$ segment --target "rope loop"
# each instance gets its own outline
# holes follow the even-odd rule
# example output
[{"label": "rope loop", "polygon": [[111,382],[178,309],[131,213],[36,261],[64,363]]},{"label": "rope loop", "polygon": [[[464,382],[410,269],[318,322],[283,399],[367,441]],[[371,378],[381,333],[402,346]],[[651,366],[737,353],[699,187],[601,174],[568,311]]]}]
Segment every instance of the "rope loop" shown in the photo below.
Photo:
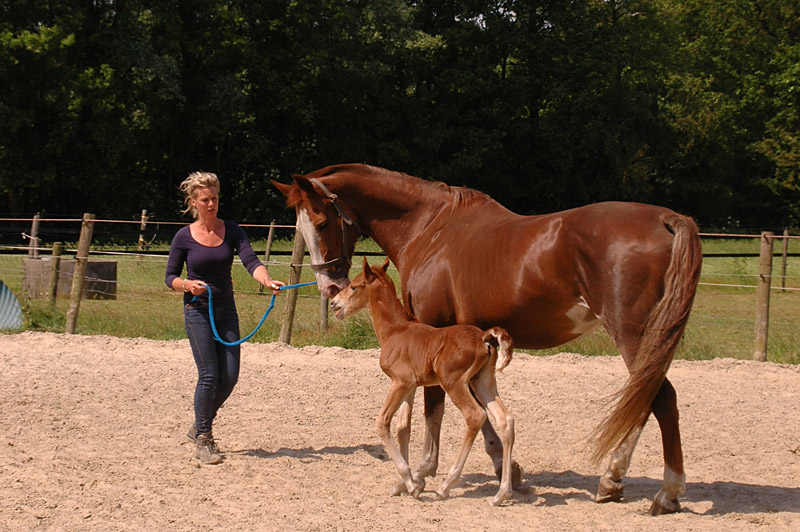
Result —
[{"label": "rope loop", "polygon": [[[243,338],[234,342],[227,342],[221,338],[216,327],[213,311],[212,294],[211,288],[207,285],[205,285],[208,295],[209,318],[212,330],[215,340],[224,345],[229,346],[236,346],[245,342],[253,336],[258,331],[265,321],[274,306],[277,295],[273,293],[270,303],[260,321],[253,331]],[[300,287],[316,284],[316,281],[297,284],[280,286],[279,291],[299,288]]]}]

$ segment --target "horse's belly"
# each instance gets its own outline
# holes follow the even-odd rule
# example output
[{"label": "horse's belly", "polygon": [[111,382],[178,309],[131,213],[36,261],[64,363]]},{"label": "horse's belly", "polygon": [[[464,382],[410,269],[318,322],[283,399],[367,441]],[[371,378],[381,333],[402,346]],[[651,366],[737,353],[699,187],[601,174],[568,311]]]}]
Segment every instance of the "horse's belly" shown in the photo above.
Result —
[{"label": "horse's belly", "polygon": [[555,347],[576,340],[593,332],[600,326],[601,322],[599,318],[588,306],[582,298],[570,305],[562,306],[558,308],[544,304],[535,304],[529,307],[518,309],[513,316],[503,320],[498,320],[493,324],[505,327],[512,336],[515,347],[534,349],[543,349]]},{"label": "horse's belly", "polygon": [[597,329],[600,324],[600,320],[582,299],[567,311],[564,316],[572,323],[573,328],[567,333],[573,337],[569,340],[574,340],[587,335]]}]

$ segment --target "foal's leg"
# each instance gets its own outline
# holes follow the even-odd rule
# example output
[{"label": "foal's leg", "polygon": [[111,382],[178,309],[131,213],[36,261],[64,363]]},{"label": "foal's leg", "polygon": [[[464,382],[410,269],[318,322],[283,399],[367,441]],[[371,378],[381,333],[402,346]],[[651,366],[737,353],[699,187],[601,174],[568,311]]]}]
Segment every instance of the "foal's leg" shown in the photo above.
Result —
[{"label": "foal's leg", "polygon": [[[488,417],[481,428],[482,435],[483,434],[485,450],[493,462],[493,466],[498,479],[503,480],[503,463],[504,451],[502,441],[493,427]],[[516,462],[512,460],[511,471],[511,484],[513,489],[517,489],[520,486],[522,477],[522,469]]]},{"label": "foal's leg", "polygon": [[400,448],[392,437],[390,429],[391,421],[395,413],[404,401],[413,400],[413,394],[416,386],[393,381],[383,407],[376,421],[377,431],[383,441],[384,445],[404,483],[408,493],[417,498],[424,488],[424,479],[421,483],[414,480],[407,460]]},{"label": "foal's leg", "polygon": [[650,515],[658,515],[680,511],[680,506],[676,497],[686,492],[684,467],[679,429],[679,417],[675,390],[669,381],[665,379],[652,405],[652,411],[658,421],[661,431],[665,465],[663,486],[656,496],[650,508]]},{"label": "foal's leg", "polygon": [[[396,415],[396,436],[401,454],[407,463],[409,459],[409,443],[410,439],[413,404],[415,393],[413,392],[409,394],[401,405]],[[392,495],[399,495],[407,492],[405,482],[401,479],[397,484]],[[419,478],[416,470],[412,475],[415,480]],[[424,477],[422,481],[424,484]]]},{"label": "foal's leg", "polygon": [[465,436],[454,463],[436,494],[441,498],[446,498],[450,490],[460,476],[473,443],[481,426],[486,419],[486,413],[477,402],[470,392],[468,384],[465,382],[461,382],[447,392],[452,401],[459,409],[463,415],[466,423],[466,429]]},{"label": "foal's leg", "polygon": [[472,387],[478,399],[486,408],[489,418],[498,428],[503,450],[501,482],[497,493],[490,503],[495,506],[510,498],[513,492],[511,471],[512,467],[512,450],[515,438],[514,419],[508,411],[498,393],[494,368],[494,360],[492,358],[472,382]]}]

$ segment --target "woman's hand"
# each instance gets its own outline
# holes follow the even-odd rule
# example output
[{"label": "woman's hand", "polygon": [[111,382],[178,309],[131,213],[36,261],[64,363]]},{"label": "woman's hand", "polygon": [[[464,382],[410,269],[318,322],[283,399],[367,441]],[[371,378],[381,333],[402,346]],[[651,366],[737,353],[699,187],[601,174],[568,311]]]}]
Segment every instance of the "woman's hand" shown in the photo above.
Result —
[{"label": "woman's hand", "polygon": [[203,281],[199,280],[190,280],[186,279],[183,283],[183,290],[194,295],[199,295],[205,292],[207,284]]},{"label": "woman's hand", "polygon": [[280,291],[280,287],[286,285],[283,282],[274,280],[270,278],[265,278],[262,282],[262,284],[273,292],[273,294],[278,294]]}]

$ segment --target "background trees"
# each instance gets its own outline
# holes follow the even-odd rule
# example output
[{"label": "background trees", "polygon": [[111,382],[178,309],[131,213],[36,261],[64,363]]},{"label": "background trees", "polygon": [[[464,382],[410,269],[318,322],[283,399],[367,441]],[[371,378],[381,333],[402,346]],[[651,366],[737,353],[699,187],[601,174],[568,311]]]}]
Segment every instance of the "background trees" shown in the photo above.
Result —
[{"label": "background trees", "polygon": [[570,0],[272,0],[268,1],[178,0],[0,0],[0,212],[68,214],[90,211],[106,217],[133,218],[144,207],[164,219],[177,218],[180,200],[175,187],[190,170],[218,171],[223,181],[223,215],[240,220],[291,219],[269,182],[338,162],[365,162],[483,190],[519,213],[547,212],[611,198],[663,204],[696,217],[705,228],[800,226],[800,8],[791,0]]}]

